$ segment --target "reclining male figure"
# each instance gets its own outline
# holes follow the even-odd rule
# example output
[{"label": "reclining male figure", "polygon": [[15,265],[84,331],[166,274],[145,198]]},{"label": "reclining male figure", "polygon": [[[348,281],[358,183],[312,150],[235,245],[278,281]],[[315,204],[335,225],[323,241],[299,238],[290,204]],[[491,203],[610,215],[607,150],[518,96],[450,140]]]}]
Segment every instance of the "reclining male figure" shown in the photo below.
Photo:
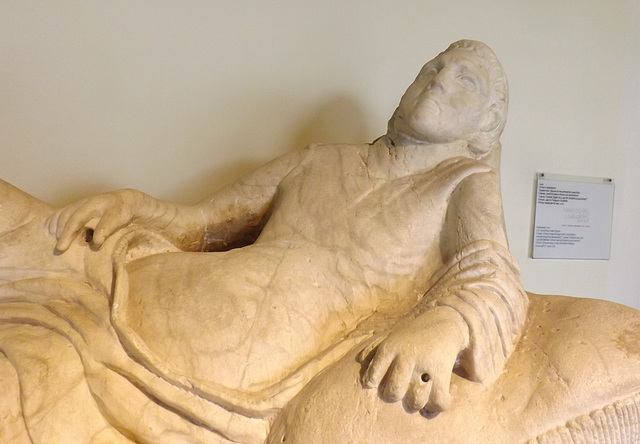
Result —
[{"label": "reclining male figure", "polygon": [[[30,436],[53,436],[48,424],[75,441],[82,435],[156,442],[190,439],[215,442],[314,442],[404,442],[432,440],[516,440],[530,438],[575,417],[640,392],[638,348],[631,325],[640,325],[637,315],[587,302],[576,303],[545,297],[529,297],[523,290],[517,265],[507,250],[499,183],[500,136],[507,116],[507,82],[501,66],[490,49],[478,42],[460,40],[425,65],[402,98],[385,136],[367,145],[317,145],[282,156],[191,207],[162,202],[130,189],[90,197],[58,211],[3,182],[0,188],[0,373],[7,369],[7,358],[17,370],[1,374],[20,385],[20,401],[5,397],[9,412],[22,407],[24,421],[12,421],[10,427]],[[82,405],[82,428],[58,427],[60,418],[68,418],[69,398]],[[133,240],[147,237],[163,247],[136,250]],[[61,389],[56,378],[68,374],[73,387]],[[47,372],[34,372],[33,360],[47,364]],[[58,363],[41,355],[65,355]],[[582,353],[566,353],[568,346]]]},{"label": "reclining male figure", "polygon": [[467,376],[480,381],[498,374],[518,335],[527,306],[517,267],[507,250],[497,169],[500,149],[499,140],[506,119],[507,85],[503,70],[494,54],[480,42],[460,41],[426,64],[404,95],[384,137],[368,145],[318,145],[280,157],[195,206],[179,206],[155,200],[139,192],[127,190],[92,197],[65,208],[50,219],[50,229],[58,237],[57,248],[63,252],[88,224],[94,227],[92,244],[97,248],[116,230],[131,223],[159,228],[184,250],[209,251],[231,242],[258,226],[262,231],[252,246],[211,254],[175,253],[146,257],[129,265],[131,299],[139,308],[140,317],[130,321],[151,352],[185,375],[236,390],[252,391],[283,378],[326,349],[373,314],[411,312],[381,342],[362,380],[366,387],[376,387],[385,379],[383,398],[394,401],[403,399],[410,410],[442,411],[450,403],[449,382],[456,359]]}]

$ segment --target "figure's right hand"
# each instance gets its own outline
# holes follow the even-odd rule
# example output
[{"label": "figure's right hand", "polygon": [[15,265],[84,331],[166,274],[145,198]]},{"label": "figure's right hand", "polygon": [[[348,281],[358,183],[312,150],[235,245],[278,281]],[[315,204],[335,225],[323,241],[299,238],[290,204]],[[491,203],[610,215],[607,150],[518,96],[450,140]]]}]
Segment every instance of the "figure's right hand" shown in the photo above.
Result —
[{"label": "figure's right hand", "polygon": [[98,195],[83,199],[59,210],[48,218],[48,231],[57,239],[56,250],[63,252],[67,250],[75,238],[83,231],[87,229],[93,229],[93,234],[90,241],[93,247],[99,248],[109,236],[119,229],[127,225],[137,218],[148,212],[149,201],[155,201],[150,197],[136,190],[126,189]]}]

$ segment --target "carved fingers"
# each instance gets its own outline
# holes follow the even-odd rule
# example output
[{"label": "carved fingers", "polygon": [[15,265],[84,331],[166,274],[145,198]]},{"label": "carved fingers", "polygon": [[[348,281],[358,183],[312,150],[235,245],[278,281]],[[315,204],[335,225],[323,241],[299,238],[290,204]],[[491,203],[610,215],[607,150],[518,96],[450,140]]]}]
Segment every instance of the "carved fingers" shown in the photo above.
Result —
[{"label": "carved fingers", "polygon": [[148,197],[142,193],[134,190],[121,190],[113,192],[102,194],[81,200],[62,209],[52,215],[47,222],[49,232],[58,239],[56,249],[62,252],[67,250],[75,239],[84,232],[86,240],[96,247],[100,247],[109,236],[132,221],[139,212],[140,208]]},{"label": "carved fingers", "polygon": [[445,307],[440,307],[424,313],[419,317],[405,320],[386,336],[373,342],[361,353],[370,358],[362,378],[362,383],[367,388],[377,388],[382,399],[388,402],[402,402],[405,409],[410,412],[424,411],[432,413],[438,413],[448,408],[452,400],[449,390],[452,372],[458,354],[466,345],[467,338],[466,327],[455,312]]},{"label": "carved fingers", "polygon": [[491,171],[491,167],[486,164],[475,159],[464,157],[456,157],[446,160],[439,164],[435,170],[436,174],[432,176],[432,181],[427,182],[423,182],[416,188],[416,192],[420,193],[428,190],[429,194],[438,195],[449,196],[460,183],[467,177],[477,173],[486,173]]},{"label": "carved fingers", "polygon": [[453,157],[455,158],[448,159],[439,164],[437,168],[439,181],[448,182],[452,182],[458,184],[461,176],[466,177],[472,174],[491,171],[491,167],[487,164],[471,158],[463,157]]}]

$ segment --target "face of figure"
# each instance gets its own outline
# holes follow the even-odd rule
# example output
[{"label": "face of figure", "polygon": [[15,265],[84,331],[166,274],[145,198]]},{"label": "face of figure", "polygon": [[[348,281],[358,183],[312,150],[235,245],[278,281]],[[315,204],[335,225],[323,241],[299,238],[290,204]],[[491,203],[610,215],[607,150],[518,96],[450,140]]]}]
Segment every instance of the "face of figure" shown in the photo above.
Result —
[{"label": "face of figure", "polygon": [[475,52],[463,49],[453,49],[441,54],[424,66],[416,79],[403,96],[395,116],[393,127],[396,132],[421,142],[444,143],[459,140],[469,140],[469,136],[481,130],[486,130],[495,123],[496,115],[489,113],[490,97],[490,76],[482,61]]}]

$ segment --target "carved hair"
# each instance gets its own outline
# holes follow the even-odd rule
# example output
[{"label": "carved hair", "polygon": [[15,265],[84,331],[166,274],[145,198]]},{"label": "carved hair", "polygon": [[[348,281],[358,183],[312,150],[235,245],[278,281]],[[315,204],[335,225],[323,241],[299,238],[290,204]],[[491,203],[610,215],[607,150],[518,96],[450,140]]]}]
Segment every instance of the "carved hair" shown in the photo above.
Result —
[{"label": "carved hair", "polygon": [[461,40],[451,44],[444,52],[446,52],[456,49],[460,49],[473,51],[483,62],[489,74],[490,80],[490,111],[496,113],[498,117],[497,125],[489,131],[479,131],[471,136],[469,142],[469,150],[476,156],[481,157],[497,145],[506,123],[508,104],[508,83],[506,75],[502,66],[494,52],[485,44],[481,42],[472,40]]}]

